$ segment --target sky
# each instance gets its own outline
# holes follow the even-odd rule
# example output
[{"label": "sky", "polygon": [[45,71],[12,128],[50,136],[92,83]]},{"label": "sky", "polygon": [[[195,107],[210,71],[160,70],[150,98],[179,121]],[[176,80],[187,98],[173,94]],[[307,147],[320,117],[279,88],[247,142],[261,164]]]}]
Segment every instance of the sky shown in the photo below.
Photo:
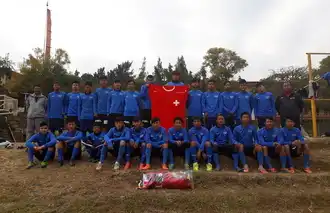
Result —
[{"label": "sky", "polygon": [[[151,74],[159,56],[162,60],[164,66],[175,63],[178,56],[183,55],[189,70],[196,73],[200,68],[206,51],[213,47],[222,47],[236,51],[238,55],[247,60],[249,66],[240,73],[241,77],[250,80],[257,80],[267,76],[271,69],[277,69],[288,66],[305,66],[307,62],[305,52],[330,52],[330,29],[328,24],[330,0],[92,0],[49,0],[49,5],[52,12],[52,53],[57,48],[62,48],[69,52],[71,61],[70,70],[78,69],[82,73],[93,73],[100,67],[104,66],[108,69],[114,68],[117,64],[127,60],[133,61],[133,68],[137,73],[144,57],[147,57],[147,71]],[[15,63],[20,63],[36,47],[43,47],[44,43],[46,20],[46,0],[0,0],[0,17],[2,27],[0,32],[0,55],[4,56],[7,52]],[[313,65],[317,66],[322,57],[316,55],[313,59]]]}]

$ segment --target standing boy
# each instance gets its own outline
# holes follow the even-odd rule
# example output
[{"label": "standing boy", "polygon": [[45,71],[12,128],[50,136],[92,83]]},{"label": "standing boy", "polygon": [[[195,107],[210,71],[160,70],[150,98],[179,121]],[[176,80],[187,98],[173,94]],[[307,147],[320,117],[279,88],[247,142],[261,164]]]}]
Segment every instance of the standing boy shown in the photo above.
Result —
[{"label": "standing boy", "polygon": [[231,91],[231,82],[227,81],[225,81],[224,86],[225,91],[222,93],[221,93],[220,97],[222,109],[222,113],[225,119],[225,121],[226,125],[233,129],[235,125],[236,109],[237,111],[238,105],[237,93]]},{"label": "standing boy", "polygon": [[95,97],[92,93],[92,83],[90,82],[86,82],[85,84],[84,93],[81,94],[79,99],[78,100],[78,113],[80,124],[80,129],[85,137],[87,133],[91,133],[93,130],[94,114],[96,113],[95,104]]},{"label": "standing boy", "polygon": [[111,88],[108,87],[108,81],[106,76],[101,76],[99,79],[99,83],[100,87],[96,89],[95,94],[94,92],[95,99],[94,103],[95,111],[95,119],[100,120],[102,121],[103,127],[104,130],[108,131],[108,110],[107,106],[108,102],[108,97],[111,91]]},{"label": "standing boy", "polygon": [[139,116],[140,107],[139,106],[139,93],[135,91],[135,81],[133,80],[129,80],[127,86],[127,91],[125,92],[124,107],[124,112],[125,126],[130,127],[131,127],[132,123],[134,117]]},{"label": "standing boy", "polygon": [[115,80],[113,85],[113,89],[110,93],[108,97],[107,108],[108,108],[109,120],[109,124],[110,128],[113,128],[114,127],[114,123],[117,117],[121,117],[123,116],[124,108],[124,104],[125,94],[122,90],[121,92],[121,85],[120,80]]},{"label": "standing boy", "polygon": [[142,103],[142,107],[141,114],[143,124],[145,128],[148,128],[150,126],[151,116],[151,104],[149,94],[149,85],[152,84],[154,79],[152,75],[148,75],[146,79],[146,81],[141,87],[140,95]]},{"label": "standing boy", "polygon": [[76,125],[75,126],[75,127],[79,126],[79,122],[78,117],[79,109],[78,104],[80,97],[79,88],[80,90],[80,84],[78,81],[74,81],[72,84],[72,92],[67,94],[66,99],[66,105],[65,103],[66,108],[66,112],[67,120],[74,121]]},{"label": "standing boy", "polygon": [[205,126],[209,129],[213,126],[215,126],[216,115],[222,110],[222,108],[220,100],[220,93],[216,91],[215,80],[211,79],[209,80],[208,81],[208,91],[203,94],[202,98],[202,102],[203,112],[205,117],[206,122]]},{"label": "standing boy", "polygon": [[251,115],[253,109],[254,99],[252,93],[248,92],[247,89],[247,83],[245,79],[240,79],[239,83],[239,87],[241,91],[237,93],[238,103],[238,107],[236,115],[236,123],[239,124],[240,124],[240,116],[243,112],[247,112]]},{"label": "standing boy", "polygon": [[193,124],[193,118],[196,117],[202,117],[203,110],[202,105],[202,100],[203,92],[199,90],[199,80],[195,78],[194,78],[191,83],[191,89],[188,94],[187,106],[188,114],[188,125],[187,123],[188,129],[192,128]]}]

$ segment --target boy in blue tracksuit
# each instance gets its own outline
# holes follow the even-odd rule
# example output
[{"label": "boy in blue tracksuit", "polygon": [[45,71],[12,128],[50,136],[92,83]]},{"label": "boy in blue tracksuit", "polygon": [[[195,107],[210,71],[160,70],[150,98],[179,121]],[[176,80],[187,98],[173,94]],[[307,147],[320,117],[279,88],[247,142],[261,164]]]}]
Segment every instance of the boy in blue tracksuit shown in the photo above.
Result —
[{"label": "boy in blue tracksuit", "polygon": [[[209,131],[204,127],[202,127],[201,120],[201,118],[195,117],[193,120],[193,127],[189,130],[188,135],[191,146],[190,148],[190,152],[193,163],[193,168],[194,172],[199,170],[199,166],[197,160],[197,154],[199,158],[201,154],[201,152],[203,152],[205,148],[205,144],[208,144],[209,136]],[[207,169],[212,168],[212,163],[211,165],[212,157],[212,147],[207,145],[206,150],[207,156],[207,160],[208,164],[207,165]]]},{"label": "boy in blue tracksuit", "polygon": [[85,89],[84,87],[85,92],[81,94],[79,99],[78,100],[78,115],[80,123],[80,129],[82,132],[85,137],[87,133],[91,133],[93,130],[94,114],[96,113],[95,104],[95,97],[92,93],[92,83],[90,82],[86,82],[85,85]]},{"label": "boy in blue tracksuit", "polygon": [[126,155],[125,154],[130,152],[127,152],[128,147],[129,149],[130,132],[129,128],[125,127],[124,123],[124,119],[121,117],[117,117],[115,120],[115,127],[111,128],[107,134],[104,137],[105,142],[103,147],[101,151],[100,161],[96,168],[96,170],[101,170],[104,162],[107,156],[108,151],[110,150],[119,151],[116,153],[117,157],[116,161],[114,165],[114,170],[119,170],[122,162],[123,156],[125,155],[125,165],[124,170],[128,169],[131,167],[130,160],[130,155]]},{"label": "boy in blue tracksuit", "polygon": [[[237,152],[233,152],[233,148],[234,144],[236,144],[235,140],[233,139],[233,135],[231,130],[229,127],[225,126],[225,119],[223,115],[218,113],[216,121],[216,126],[212,127],[210,131],[210,141],[213,151],[213,160],[215,164],[216,168],[214,168],[218,171],[220,171],[221,167],[220,165],[219,152],[226,154],[232,153],[233,160],[237,162],[233,164],[238,164],[238,154]],[[212,171],[212,166],[211,169]]]},{"label": "boy in blue tracksuit", "polygon": [[257,92],[259,92],[255,95],[254,102],[255,115],[257,119],[259,129],[263,128],[265,125],[265,118],[268,117],[274,117],[276,114],[275,104],[275,100],[272,93],[268,92],[265,91],[265,88],[261,82],[260,82],[256,84]]},{"label": "boy in blue tracksuit", "polygon": [[281,164],[281,171],[285,172],[290,171],[288,172],[293,173],[295,172],[294,167],[292,163],[292,160],[291,155],[298,156],[300,156],[302,151],[303,153],[304,159],[303,157],[304,165],[304,172],[308,173],[312,173],[311,169],[310,168],[310,150],[301,132],[298,128],[294,127],[294,122],[292,118],[286,118],[286,125],[285,127],[281,129],[281,135],[279,143],[285,148],[283,150],[284,154],[280,156]]},{"label": "boy in blue tracksuit", "polygon": [[251,114],[253,109],[254,100],[254,96],[249,92],[247,92],[247,84],[245,79],[240,79],[239,83],[239,87],[241,91],[237,93],[238,105],[236,116],[236,124],[239,125],[240,123],[240,116],[243,112],[247,112]]},{"label": "boy in blue tracksuit", "polygon": [[193,118],[196,117],[202,117],[203,109],[202,104],[202,100],[203,92],[198,89],[199,87],[199,80],[195,78],[194,78],[191,83],[191,89],[188,94],[187,105],[188,120],[187,127],[188,129],[192,128],[193,124]]},{"label": "boy in blue tracksuit", "polygon": [[165,85],[170,86],[184,86],[184,83],[180,81],[180,72],[176,71],[173,71],[172,74],[172,81],[169,82]]},{"label": "boy in blue tracksuit", "polygon": [[49,123],[49,127],[50,131],[54,133],[55,135],[59,135],[62,130],[63,130],[64,126],[65,103],[66,95],[65,93],[60,91],[60,86],[58,82],[53,83],[53,92],[49,93],[48,97],[47,112],[48,119]]},{"label": "boy in blue tracksuit", "polygon": [[107,105],[108,97],[112,89],[108,87],[108,81],[106,76],[101,76],[99,79],[99,81],[100,87],[95,90],[94,97],[94,102],[95,114],[94,116],[96,120],[100,120],[102,123],[102,128],[104,131],[108,131],[108,124],[109,126],[108,119],[108,110]]},{"label": "boy in blue tracksuit", "polygon": [[269,155],[275,155],[280,154],[282,148],[280,144],[279,145],[280,133],[280,129],[274,127],[273,118],[271,117],[267,117],[265,123],[265,127],[259,130],[257,134],[258,134],[258,142],[261,147],[262,145],[264,159],[264,163],[265,163],[268,169],[268,171],[273,173],[276,172],[276,169],[272,167]]},{"label": "boy in blue tracksuit", "polygon": [[222,108],[220,98],[220,93],[216,91],[215,82],[215,80],[211,79],[209,80],[208,81],[208,91],[203,93],[202,100],[202,106],[204,115],[206,120],[207,120],[205,126],[209,129],[213,126],[215,126],[216,115],[220,112],[221,112]]},{"label": "boy in blue tracksuit", "polygon": [[104,143],[104,138],[105,134],[102,130],[103,123],[100,121],[96,121],[93,125],[93,132],[88,135],[85,137],[83,142],[82,143],[84,144],[89,155],[89,162],[91,162],[95,163],[99,161],[102,147]]},{"label": "boy in blue tracksuit", "polygon": [[113,85],[113,89],[110,93],[108,97],[107,107],[109,116],[109,127],[112,128],[114,127],[114,123],[117,117],[121,117],[123,116],[124,108],[125,92],[121,91],[121,85],[120,80],[115,80]]},{"label": "boy in blue tracksuit", "polygon": [[183,151],[184,151],[185,155],[185,169],[189,170],[190,158],[190,143],[189,143],[187,130],[183,127],[183,122],[182,118],[178,117],[177,117],[173,120],[174,124],[173,127],[168,130],[169,148],[169,168],[171,171],[174,167],[174,156],[173,152],[176,151],[177,153]]},{"label": "boy in blue tracksuit", "polygon": [[78,113],[78,102],[80,98],[79,88],[80,86],[78,81],[74,81],[72,84],[72,92],[67,94],[65,104],[65,112],[68,120],[73,121],[76,123],[76,126],[79,126]]},{"label": "boy in blue tracksuit", "polygon": [[250,115],[248,112],[244,112],[241,116],[241,123],[243,124],[236,126],[233,132],[234,139],[237,143],[235,144],[235,148],[238,152],[239,156],[239,159],[243,167],[242,171],[238,166],[237,162],[234,161],[234,166],[238,172],[248,172],[249,170],[248,164],[247,164],[245,156],[246,155],[254,156],[255,152],[256,153],[258,162],[259,164],[259,170],[261,173],[265,173],[265,170],[263,168],[263,157],[262,148],[258,143],[256,127],[250,124]]},{"label": "boy in blue tracksuit", "polygon": [[144,128],[140,118],[138,117],[134,117],[132,122],[133,126],[130,130],[130,134],[131,136],[130,141],[130,145],[132,149],[140,149],[140,159],[139,170],[142,170],[145,165],[146,157],[146,153],[145,155],[146,149],[146,139],[145,141],[146,133],[146,129]]},{"label": "boy in blue tracksuit", "polygon": [[28,149],[28,164],[27,169],[28,169],[32,168],[35,164],[33,160],[34,155],[39,161],[43,161],[41,163],[41,167],[43,168],[47,167],[48,163],[48,161],[54,158],[55,156],[54,151],[55,153],[55,148],[56,140],[55,136],[49,131],[48,126],[46,122],[41,122],[40,125],[39,133],[36,134],[31,137],[27,140],[25,144]]},{"label": "boy in blue tracksuit", "polygon": [[125,126],[130,127],[132,126],[132,122],[134,117],[139,116],[140,110],[139,98],[140,94],[139,93],[135,91],[135,81],[133,80],[129,80],[127,86],[127,91],[125,92],[124,107],[124,112]]},{"label": "boy in blue tracksuit", "polygon": [[160,123],[160,119],[158,118],[153,118],[151,121],[152,126],[148,128],[146,132],[146,139],[145,137],[146,143],[146,165],[141,169],[146,170],[147,170],[151,168],[151,163],[150,165],[151,159],[151,155],[152,149],[161,149],[162,153],[162,169],[164,170],[168,170],[167,162],[168,158],[168,138],[167,134],[166,129],[161,126]]},{"label": "boy in blue tracksuit", "polygon": [[237,95],[236,93],[231,91],[231,82],[227,81],[225,81],[224,86],[225,91],[221,93],[220,98],[222,109],[221,113],[222,113],[224,117],[226,122],[225,121],[226,126],[228,126],[233,129],[235,125],[235,121],[236,113],[238,106],[238,102]]},{"label": "boy in blue tracksuit", "polygon": [[67,131],[62,133],[61,135],[57,137],[57,142],[56,146],[58,153],[58,160],[61,167],[62,165],[63,167],[64,159],[69,159],[69,163],[70,167],[75,165],[75,160],[77,160],[81,155],[81,141],[83,137],[83,136],[82,132],[81,132],[76,129],[76,125],[75,120],[69,120],[71,119],[67,120]]},{"label": "boy in blue tracksuit", "polygon": [[146,79],[146,82],[141,86],[140,93],[140,97],[142,104],[141,116],[143,125],[146,129],[147,128],[150,126],[151,116],[151,104],[149,94],[149,85],[152,84],[154,79],[152,75],[148,75]]}]

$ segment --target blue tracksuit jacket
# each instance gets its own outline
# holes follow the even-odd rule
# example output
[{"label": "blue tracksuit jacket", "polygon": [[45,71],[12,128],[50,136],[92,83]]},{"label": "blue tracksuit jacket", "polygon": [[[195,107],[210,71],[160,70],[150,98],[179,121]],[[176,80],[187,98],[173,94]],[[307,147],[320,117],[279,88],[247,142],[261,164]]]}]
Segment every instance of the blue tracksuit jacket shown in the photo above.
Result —
[{"label": "blue tracksuit jacket", "polygon": [[281,129],[280,134],[280,139],[279,143],[282,145],[291,145],[293,141],[297,140],[301,141],[302,145],[304,142],[304,138],[301,133],[301,131],[297,128],[293,127],[292,129],[289,129],[285,127]]},{"label": "blue tracksuit jacket", "polygon": [[195,128],[197,127],[193,127],[189,130],[188,135],[189,139],[191,142],[193,141],[198,143],[199,144],[199,148],[200,150],[204,150],[204,148],[205,142],[209,140],[209,132],[205,127]]},{"label": "blue tracksuit jacket", "polygon": [[59,136],[57,138],[58,141],[67,141],[67,142],[69,146],[73,146],[75,142],[82,140],[83,136],[82,132],[75,130],[70,132],[68,131],[64,132]]},{"label": "blue tracksuit jacket", "polygon": [[222,114],[226,117],[230,114],[231,114],[235,115],[238,107],[238,103],[237,94],[234,92],[228,92],[224,91],[226,92],[222,92],[220,96],[221,104],[220,104],[222,107]]},{"label": "blue tracksuit jacket", "polygon": [[146,133],[146,129],[142,127],[138,128],[133,127],[130,129],[131,133],[131,137],[130,141],[137,143],[137,144],[145,142]]},{"label": "blue tracksuit jacket", "polygon": [[55,145],[57,141],[55,135],[50,132],[48,132],[45,134],[38,133],[34,135],[27,140],[25,144],[26,146],[27,147],[31,149],[34,148],[35,144],[32,143],[37,143],[38,146],[52,147],[55,146]]},{"label": "blue tracksuit jacket", "polygon": [[139,96],[140,96],[138,92],[134,91],[127,91],[126,93],[125,91],[124,108],[124,116],[138,116],[139,114]]},{"label": "blue tracksuit jacket", "polygon": [[182,82],[171,82],[173,81],[169,82],[165,85],[170,86],[184,86],[184,83]]},{"label": "blue tracksuit jacket", "polygon": [[125,96],[125,92],[123,92],[120,90],[114,90],[112,91],[111,91],[108,97],[108,114],[123,114],[124,110],[124,104]]},{"label": "blue tracksuit jacket", "polygon": [[252,147],[256,144],[258,144],[258,141],[256,127],[253,125],[249,125],[245,127],[242,125],[238,125],[240,126],[235,127],[233,132],[234,140],[238,143],[242,144],[246,147]]},{"label": "blue tracksuit jacket", "polygon": [[222,127],[216,126],[215,126],[211,128],[210,133],[210,141],[212,144],[216,144],[219,146],[229,145],[236,144],[235,139],[234,141],[233,135],[231,129],[225,126],[220,126]]},{"label": "blue tracksuit jacket", "polygon": [[183,141],[181,142],[188,143],[188,141],[189,143],[188,134],[185,128],[182,128],[178,130],[173,127],[168,130],[169,143],[175,143],[177,141]]},{"label": "blue tracksuit jacket", "polygon": [[153,147],[157,147],[156,148],[165,143],[167,143],[168,139],[168,137],[165,128],[161,127],[160,128],[156,130],[151,126],[152,127],[147,128],[146,135],[146,143],[148,144],[152,144]]},{"label": "blue tracksuit jacket", "polygon": [[96,113],[97,114],[104,114],[104,115],[108,114],[108,110],[107,106],[108,102],[108,97],[110,93],[113,90],[110,88],[97,88],[94,94],[95,98],[94,105]]},{"label": "blue tracksuit jacket", "polygon": [[148,91],[149,92],[148,86],[147,88],[146,84],[143,84],[141,87],[140,94],[142,102],[142,108],[145,109],[151,109],[151,104],[150,99]]},{"label": "blue tracksuit jacket", "polygon": [[59,119],[63,119],[63,115],[65,114],[65,106],[66,94],[63,92],[50,92],[48,96],[47,115],[49,119],[57,118]]},{"label": "blue tracksuit jacket", "polygon": [[190,90],[188,94],[187,107],[188,112],[188,116],[193,117],[201,117],[203,112],[202,100],[203,92],[202,92],[199,90]]},{"label": "blue tracksuit jacket", "polygon": [[93,94],[87,94],[83,93],[80,95],[80,99],[78,101],[78,114],[79,120],[93,120],[94,118],[94,114],[96,114],[95,103],[95,95]]},{"label": "blue tracksuit jacket", "polygon": [[107,142],[108,146],[112,147],[113,146],[113,142],[118,142],[123,141],[128,142],[130,139],[130,132],[129,128],[125,127],[124,127],[120,129],[116,129],[118,128],[114,127],[110,129],[108,133],[104,136],[104,140]]},{"label": "blue tracksuit jacket", "polygon": [[271,92],[264,92],[264,93],[260,93],[256,94],[255,99],[254,97],[255,102],[254,106],[255,112],[256,117],[264,117],[275,116],[276,114],[275,104],[275,100]]},{"label": "blue tracksuit jacket", "polygon": [[80,93],[68,93],[66,97],[66,115],[69,116],[78,116],[78,102],[80,98]]},{"label": "blue tracksuit jacket", "polygon": [[208,117],[216,117],[216,116],[222,109],[222,107],[220,99],[220,93],[215,91],[213,92],[207,91],[209,92],[204,92],[203,96],[202,97],[202,105],[203,111],[204,113],[208,113]]},{"label": "blue tracksuit jacket", "polygon": [[95,147],[96,147],[102,144],[103,142],[104,144],[104,139],[105,133],[103,132],[101,132],[97,134],[93,132],[94,133],[89,134],[86,138],[86,142],[89,142],[87,141],[91,142],[91,144]]},{"label": "blue tracksuit jacket", "polygon": [[258,144],[262,146],[273,147],[274,147],[274,142],[276,142],[280,143],[280,129],[277,128],[267,129],[264,127],[257,132],[258,136]]},{"label": "blue tracksuit jacket", "polygon": [[243,112],[247,112],[251,115],[254,103],[254,95],[253,97],[252,93],[244,91],[245,92],[239,92],[237,93],[238,105],[236,116],[239,120],[240,118],[240,117]]}]

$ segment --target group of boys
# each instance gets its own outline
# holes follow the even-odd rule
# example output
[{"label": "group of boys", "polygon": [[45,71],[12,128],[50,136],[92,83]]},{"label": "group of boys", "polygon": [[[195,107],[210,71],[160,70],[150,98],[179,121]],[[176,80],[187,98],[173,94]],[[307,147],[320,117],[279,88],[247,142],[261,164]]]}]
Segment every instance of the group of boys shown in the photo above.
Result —
[{"label": "group of boys", "polygon": [[[167,130],[161,126],[159,118],[151,118],[151,106],[148,94],[148,86],[153,83],[153,76],[148,76],[147,81],[141,88],[141,92],[135,92],[135,80],[128,81],[127,91],[122,91],[120,81],[115,80],[112,89],[108,88],[108,83],[105,77],[100,78],[100,87],[92,94],[92,85],[89,81],[85,83],[84,93],[79,93],[79,82],[73,82],[71,93],[66,94],[60,91],[59,83],[54,83],[54,91],[48,95],[48,104],[49,132],[47,123],[42,122],[40,126],[40,132],[31,137],[26,143],[28,149],[29,163],[28,168],[34,167],[33,158],[34,154],[41,162],[41,166],[46,167],[50,159],[54,158],[54,153],[56,148],[60,165],[63,165],[64,159],[68,159],[71,165],[75,165],[75,160],[81,157],[81,145],[84,144],[90,156],[90,161],[98,163],[96,169],[101,170],[108,153],[112,153],[116,158],[114,169],[119,169],[124,162],[124,169],[129,169],[131,165],[131,156],[136,154],[140,155],[140,162],[139,169],[144,170],[150,169],[151,154],[153,150],[160,150],[162,157],[161,169],[174,169],[174,156],[184,154],[186,170],[192,165],[193,170],[198,170],[201,156],[206,160],[206,171],[221,170],[219,154],[230,154],[234,161],[234,169],[241,172],[248,172],[249,168],[245,156],[250,155],[256,155],[259,166],[258,170],[262,173],[275,172],[270,162],[270,157],[280,154],[281,166],[281,172],[294,172],[291,155],[300,155],[303,151],[304,157],[304,171],[310,174],[309,157],[309,149],[303,138],[299,129],[300,124],[290,117],[282,118],[282,129],[274,128],[273,119],[276,113],[274,96],[265,90],[264,86],[259,82],[256,87],[258,93],[254,96],[247,90],[246,81],[240,80],[240,86],[241,92],[231,92],[231,83],[227,81],[224,85],[225,91],[221,93],[216,91],[215,83],[212,79],[208,81],[208,91],[204,93],[198,90],[199,82],[196,78],[191,82],[187,104],[188,132],[184,125],[185,121],[179,117],[174,119],[173,127]],[[167,85],[177,86],[184,85],[179,79],[179,73],[174,73],[171,81]],[[258,121],[259,131],[250,123],[252,109]],[[58,135],[63,129],[64,117],[66,117],[66,131]]]}]

